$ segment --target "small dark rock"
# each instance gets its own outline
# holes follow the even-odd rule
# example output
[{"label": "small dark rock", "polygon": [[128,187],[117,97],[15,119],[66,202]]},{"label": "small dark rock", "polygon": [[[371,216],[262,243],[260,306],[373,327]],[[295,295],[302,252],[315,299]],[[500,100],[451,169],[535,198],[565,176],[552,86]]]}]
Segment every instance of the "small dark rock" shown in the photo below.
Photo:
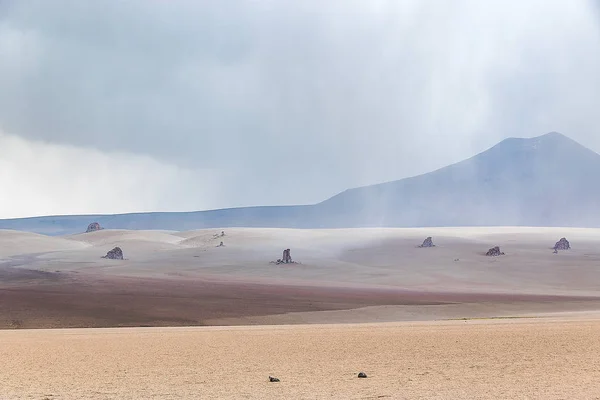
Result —
[{"label": "small dark rock", "polygon": [[432,237],[427,237],[419,247],[422,248],[424,248],[435,247],[434,243],[433,245]]},{"label": "small dark rock", "polygon": [[498,256],[505,255],[505,253],[501,252],[499,247],[497,246],[495,246],[487,251],[486,256]]},{"label": "small dark rock", "polygon": [[570,245],[569,241],[565,238],[563,237],[557,242],[556,243],[554,247],[554,250],[558,251],[559,250],[568,250],[570,249]]},{"label": "small dark rock", "polygon": [[111,250],[104,256],[102,258],[110,259],[123,260],[123,253],[120,247],[116,247]]},{"label": "small dark rock", "polygon": [[367,378],[367,377],[366,373],[362,372],[361,371],[358,375],[358,378]]},{"label": "small dark rock", "polygon": [[272,382],[280,382],[280,380],[279,379],[275,377],[269,376],[269,381]]},{"label": "small dark rock", "polygon": [[94,222],[89,224],[86,230],[86,233],[102,230],[103,229],[98,222]]}]

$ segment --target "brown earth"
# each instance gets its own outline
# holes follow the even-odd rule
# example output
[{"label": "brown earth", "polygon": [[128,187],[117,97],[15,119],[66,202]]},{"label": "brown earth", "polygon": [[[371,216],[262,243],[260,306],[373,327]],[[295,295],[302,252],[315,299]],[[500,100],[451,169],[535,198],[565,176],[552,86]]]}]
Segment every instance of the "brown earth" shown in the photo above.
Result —
[{"label": "brown earth", "polygon": [[461,293],[433,293],[392,289],[380,289],[279,285],[233,282],[215,282],[192,279],[143,278],[95,275],[83,273],[54,273],[9,267],[0,269],[0,328],[34,328],[150,326],[223,325],[237,325],[241,323],[271,323],[268,319],[260,318],[255,321],[251,318],[281,314],[300,315],[300,319],[286,319],[286,323],[311,322],[300,314],[330,310],[345,310],[384,305],[431,306],[462,304],[466,307],[456,315],[468,315],[469,304],[486,303],[518,303],[531,304],[550,303],[573,304],[576,309],[581,309],[581,304],[589,304],[590,310],[599,307],[600,299],[591,297]]}]

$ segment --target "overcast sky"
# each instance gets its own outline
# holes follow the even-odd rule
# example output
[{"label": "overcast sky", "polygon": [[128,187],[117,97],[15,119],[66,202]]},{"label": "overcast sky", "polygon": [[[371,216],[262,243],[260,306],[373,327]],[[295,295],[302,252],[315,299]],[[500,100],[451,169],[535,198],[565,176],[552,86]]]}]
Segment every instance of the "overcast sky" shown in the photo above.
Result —
[{"label": "overcast sky", "polygon": [[425,172],[468,157],[507,137],[531,137],[558,130],[599,153],[600,149],[600,3],[595,0],[534,0],[248,1],[118,1],[0,0],[0,217],[163,210],[181,211],[235,206],[315,203],[349,187],[393,180]]}]

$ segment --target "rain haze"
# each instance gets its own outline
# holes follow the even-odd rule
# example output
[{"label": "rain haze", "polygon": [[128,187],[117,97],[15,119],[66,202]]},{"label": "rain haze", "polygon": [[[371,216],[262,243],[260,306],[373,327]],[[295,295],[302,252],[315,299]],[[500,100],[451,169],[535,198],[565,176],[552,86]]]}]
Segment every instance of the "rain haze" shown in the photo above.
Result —
[{"label": "rain haze", "polygon": [[600,374],[600,0],[178,0],[0,0],[0,355],[0,399],[186,399],[198,398],[274,400],[308,398],[351,399],[597,399]]},{"label": "rain haze", "polygon": [[557,130],[596,152],[600,151],[600,15],[598,1],[351,1],[253,2],[249,1],[187,2],[134,1],[122,2],[40,1],[4,1],[0,4],[0,218],[66,214],[196,210],[255,205],[313,204],[353,187],[394,180],[435,170],[483,151],[508,137],[533,137]]}]

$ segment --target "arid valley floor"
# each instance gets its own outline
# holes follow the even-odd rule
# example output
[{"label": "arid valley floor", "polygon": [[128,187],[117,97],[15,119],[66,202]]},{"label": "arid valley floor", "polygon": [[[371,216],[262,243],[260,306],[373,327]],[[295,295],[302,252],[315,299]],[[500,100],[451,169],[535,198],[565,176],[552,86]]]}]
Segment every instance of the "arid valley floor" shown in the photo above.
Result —
[{"label": "arid valley floor", "polygon": [[[261,398],[424,398],[499,398],[590,399],[600,397],[600,230],[565,228],[500,228],[371,229],[323,230],[245,229],[207,230],[184,232],[103,230],[91,233],[54,237],[14,231],[0,231],[0,329],[0,355],[4,365],[0,372],[0,398],[66,399],[75,398]],[[554,254],[551,248],[560,237],[568,237],[573,249]],[[125,261],[100,258],[115,245],[123,249]],[[297,264],[273,264],[287,247]],[[497,244],[506,255],[487,258],[485,252]],[[426,236],[432,235],[436,248],[417,248]],[[282,382],[268,383],[268,375],[278,376]],[[364,370],[370,378],[356,379],[357,372]]]}]

